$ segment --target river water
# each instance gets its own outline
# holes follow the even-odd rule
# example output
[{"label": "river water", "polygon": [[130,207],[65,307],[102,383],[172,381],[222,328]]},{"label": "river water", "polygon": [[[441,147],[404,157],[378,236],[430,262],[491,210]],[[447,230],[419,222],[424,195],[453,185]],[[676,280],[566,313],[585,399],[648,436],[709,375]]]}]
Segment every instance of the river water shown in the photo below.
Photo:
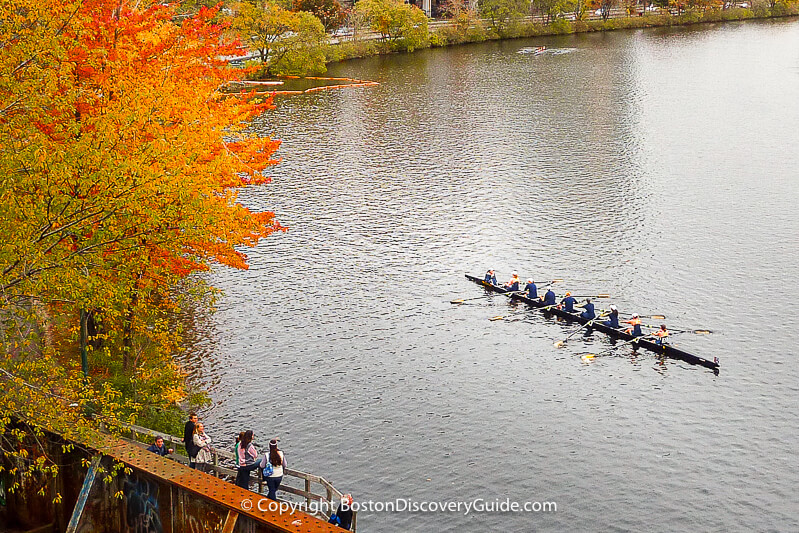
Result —
[{"label": "river water", "polygon": [[[279,435],[290,466],[326,477],[357,500],[557,502],[557,513],[456,513],[361,512],[360,531],[799,531],[799,460],[797,456],[799,371],[794,363],[799,266],[799,20],[786,20],[506,41],[334,64],[329,74],[378,81],[381,85],[281,99],[254,127],[283,140],[272,186],[243,190],[240,200],[253,208],[274,210],[289,232],[271,237],[250,252],[250,271],[217,271],[210,280],[226,292],[215,315],[204,321],[193,354],[194,367],[215,403],[202,416],[219,444],[252,427],[261,442]],[[710,328],[715,334],[673,336],[681,348],[722,363],[718,377],[706,369],[623,349],[586,365],[579,355],[610,346],[602,335],[573,339],[562,349],[552,347],[572,329],[494,295],[452,306],[449,300],[486,294],[463,274],[481,275],[491,266],[504,282],[513,270],[536,279],[563,278],[557,292],[609,293],[622,311],[665,314],[670,327]],[[544,44],[550,49],[541,56],[517,53],[521,48]]]}]

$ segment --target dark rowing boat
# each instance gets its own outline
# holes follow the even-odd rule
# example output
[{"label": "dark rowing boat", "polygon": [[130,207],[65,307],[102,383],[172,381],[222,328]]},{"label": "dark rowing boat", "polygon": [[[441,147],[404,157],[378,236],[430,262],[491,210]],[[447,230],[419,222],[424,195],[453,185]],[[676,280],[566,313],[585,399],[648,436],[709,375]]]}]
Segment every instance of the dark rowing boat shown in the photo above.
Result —
[{"label": "dark rowing boat", "polygon": [[[642,337],[634,343],[638,346],[667,357],[683,361],[693,365],[699,365],[710,369],[717,373],[720,365],[716,362],[708,360],[694,355],[667,344],[659,345],[655,342]],[[513,293],[509,295],[511,299],[521,301],[532,307],[567,320],[586,325],[590,320],[582,317],[577,313],[571,313],[564,310],[555,308],[543,309],[546,305],[539,300],[530,299],[520,293]],[[615,329],[605,325],[600,320],[596,320],[589,328],[606,334],[613,338],[625,341],[633,341],[633,336],[620,329]],[[484,281],[484,279],[466,274],[466,278],[483,286],[488,290],[499,293],[507,293],[507,289]]]}]

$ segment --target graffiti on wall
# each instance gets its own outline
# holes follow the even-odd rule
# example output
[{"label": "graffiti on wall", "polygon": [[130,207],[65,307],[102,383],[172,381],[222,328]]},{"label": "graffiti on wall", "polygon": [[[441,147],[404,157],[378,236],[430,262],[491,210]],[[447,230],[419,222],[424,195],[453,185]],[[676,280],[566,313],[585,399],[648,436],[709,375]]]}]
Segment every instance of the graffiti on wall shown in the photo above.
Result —
[{"label": "graffiti on wall", "polygon": [[185,513],[185,524],[187,533],[221,533],[223,529],[226,513],[213,505],[209,502],[202,499],[193,497],[184,492],[183,497]]},{"label": "graffiti on wall", "polygon": [[124,508],[125,518],[125,531],[129,533],[163,533],[163,530],[159,508],[158,499],[159,488],[158,484],[134,475],[126,477],[123,484],[123,491],[125,502]]}]

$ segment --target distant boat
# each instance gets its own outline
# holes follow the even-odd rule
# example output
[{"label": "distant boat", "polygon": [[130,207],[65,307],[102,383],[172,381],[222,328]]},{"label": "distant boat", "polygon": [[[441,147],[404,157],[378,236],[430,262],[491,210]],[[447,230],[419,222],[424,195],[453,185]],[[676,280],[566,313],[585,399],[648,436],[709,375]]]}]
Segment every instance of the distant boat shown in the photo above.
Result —
[{"label": "distant boat", "polygon": [[520,49],[518,53],[538,55],[544,54],[547,49],[546,46],[539,46],[537,47],[528,47]]}]

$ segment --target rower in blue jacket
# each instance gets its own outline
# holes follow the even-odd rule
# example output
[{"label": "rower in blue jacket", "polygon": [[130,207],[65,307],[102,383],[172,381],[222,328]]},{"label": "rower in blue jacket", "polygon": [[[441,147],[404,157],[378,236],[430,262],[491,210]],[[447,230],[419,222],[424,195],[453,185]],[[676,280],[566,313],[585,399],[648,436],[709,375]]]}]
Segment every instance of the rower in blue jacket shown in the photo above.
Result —
[{"label": "rower in blue jacket", "polygon": [[486,274],[484,280],[486,282],[490,283],[494,285],[497,285],[497,279],[496,277],[493,269],[489,269]]},{"label": "rower in blue jacket", "polygon": [[551,287],[548,287],[547,291],[542,299],[543,303],[547,306],[552,306],[556,305],[556,296]]},{"label": "rower in blue jacket", "polygon": [[580,316],[586,319],[592,320],[596,318],[594,306],[591,302],[590,298],[586,299],[586,303],[580,307],[584,308],[584,310]]},{"label": "rower in blue jacket", "polygon": [[608,316],[609,320],[605,321],[603,325],[616,329],[620,328],[619,319],[619,314],[616,306],[611,304],[610,309],[610,313]]},{"label": "rower in blue jacket", "polygon": [[566,292],[566,296],[561,302],[562,307],[565,311],[570,312],[574,312],[574,304],[576,304],[577,300],[571,296],[571,292]]},{"label": "rower in blue jacket", "polygon": [[537,291],[537,287],[532,279],[528,279],[525,288],[526,293],[527,291],[527,297],[531,299],[538,299]]}]

